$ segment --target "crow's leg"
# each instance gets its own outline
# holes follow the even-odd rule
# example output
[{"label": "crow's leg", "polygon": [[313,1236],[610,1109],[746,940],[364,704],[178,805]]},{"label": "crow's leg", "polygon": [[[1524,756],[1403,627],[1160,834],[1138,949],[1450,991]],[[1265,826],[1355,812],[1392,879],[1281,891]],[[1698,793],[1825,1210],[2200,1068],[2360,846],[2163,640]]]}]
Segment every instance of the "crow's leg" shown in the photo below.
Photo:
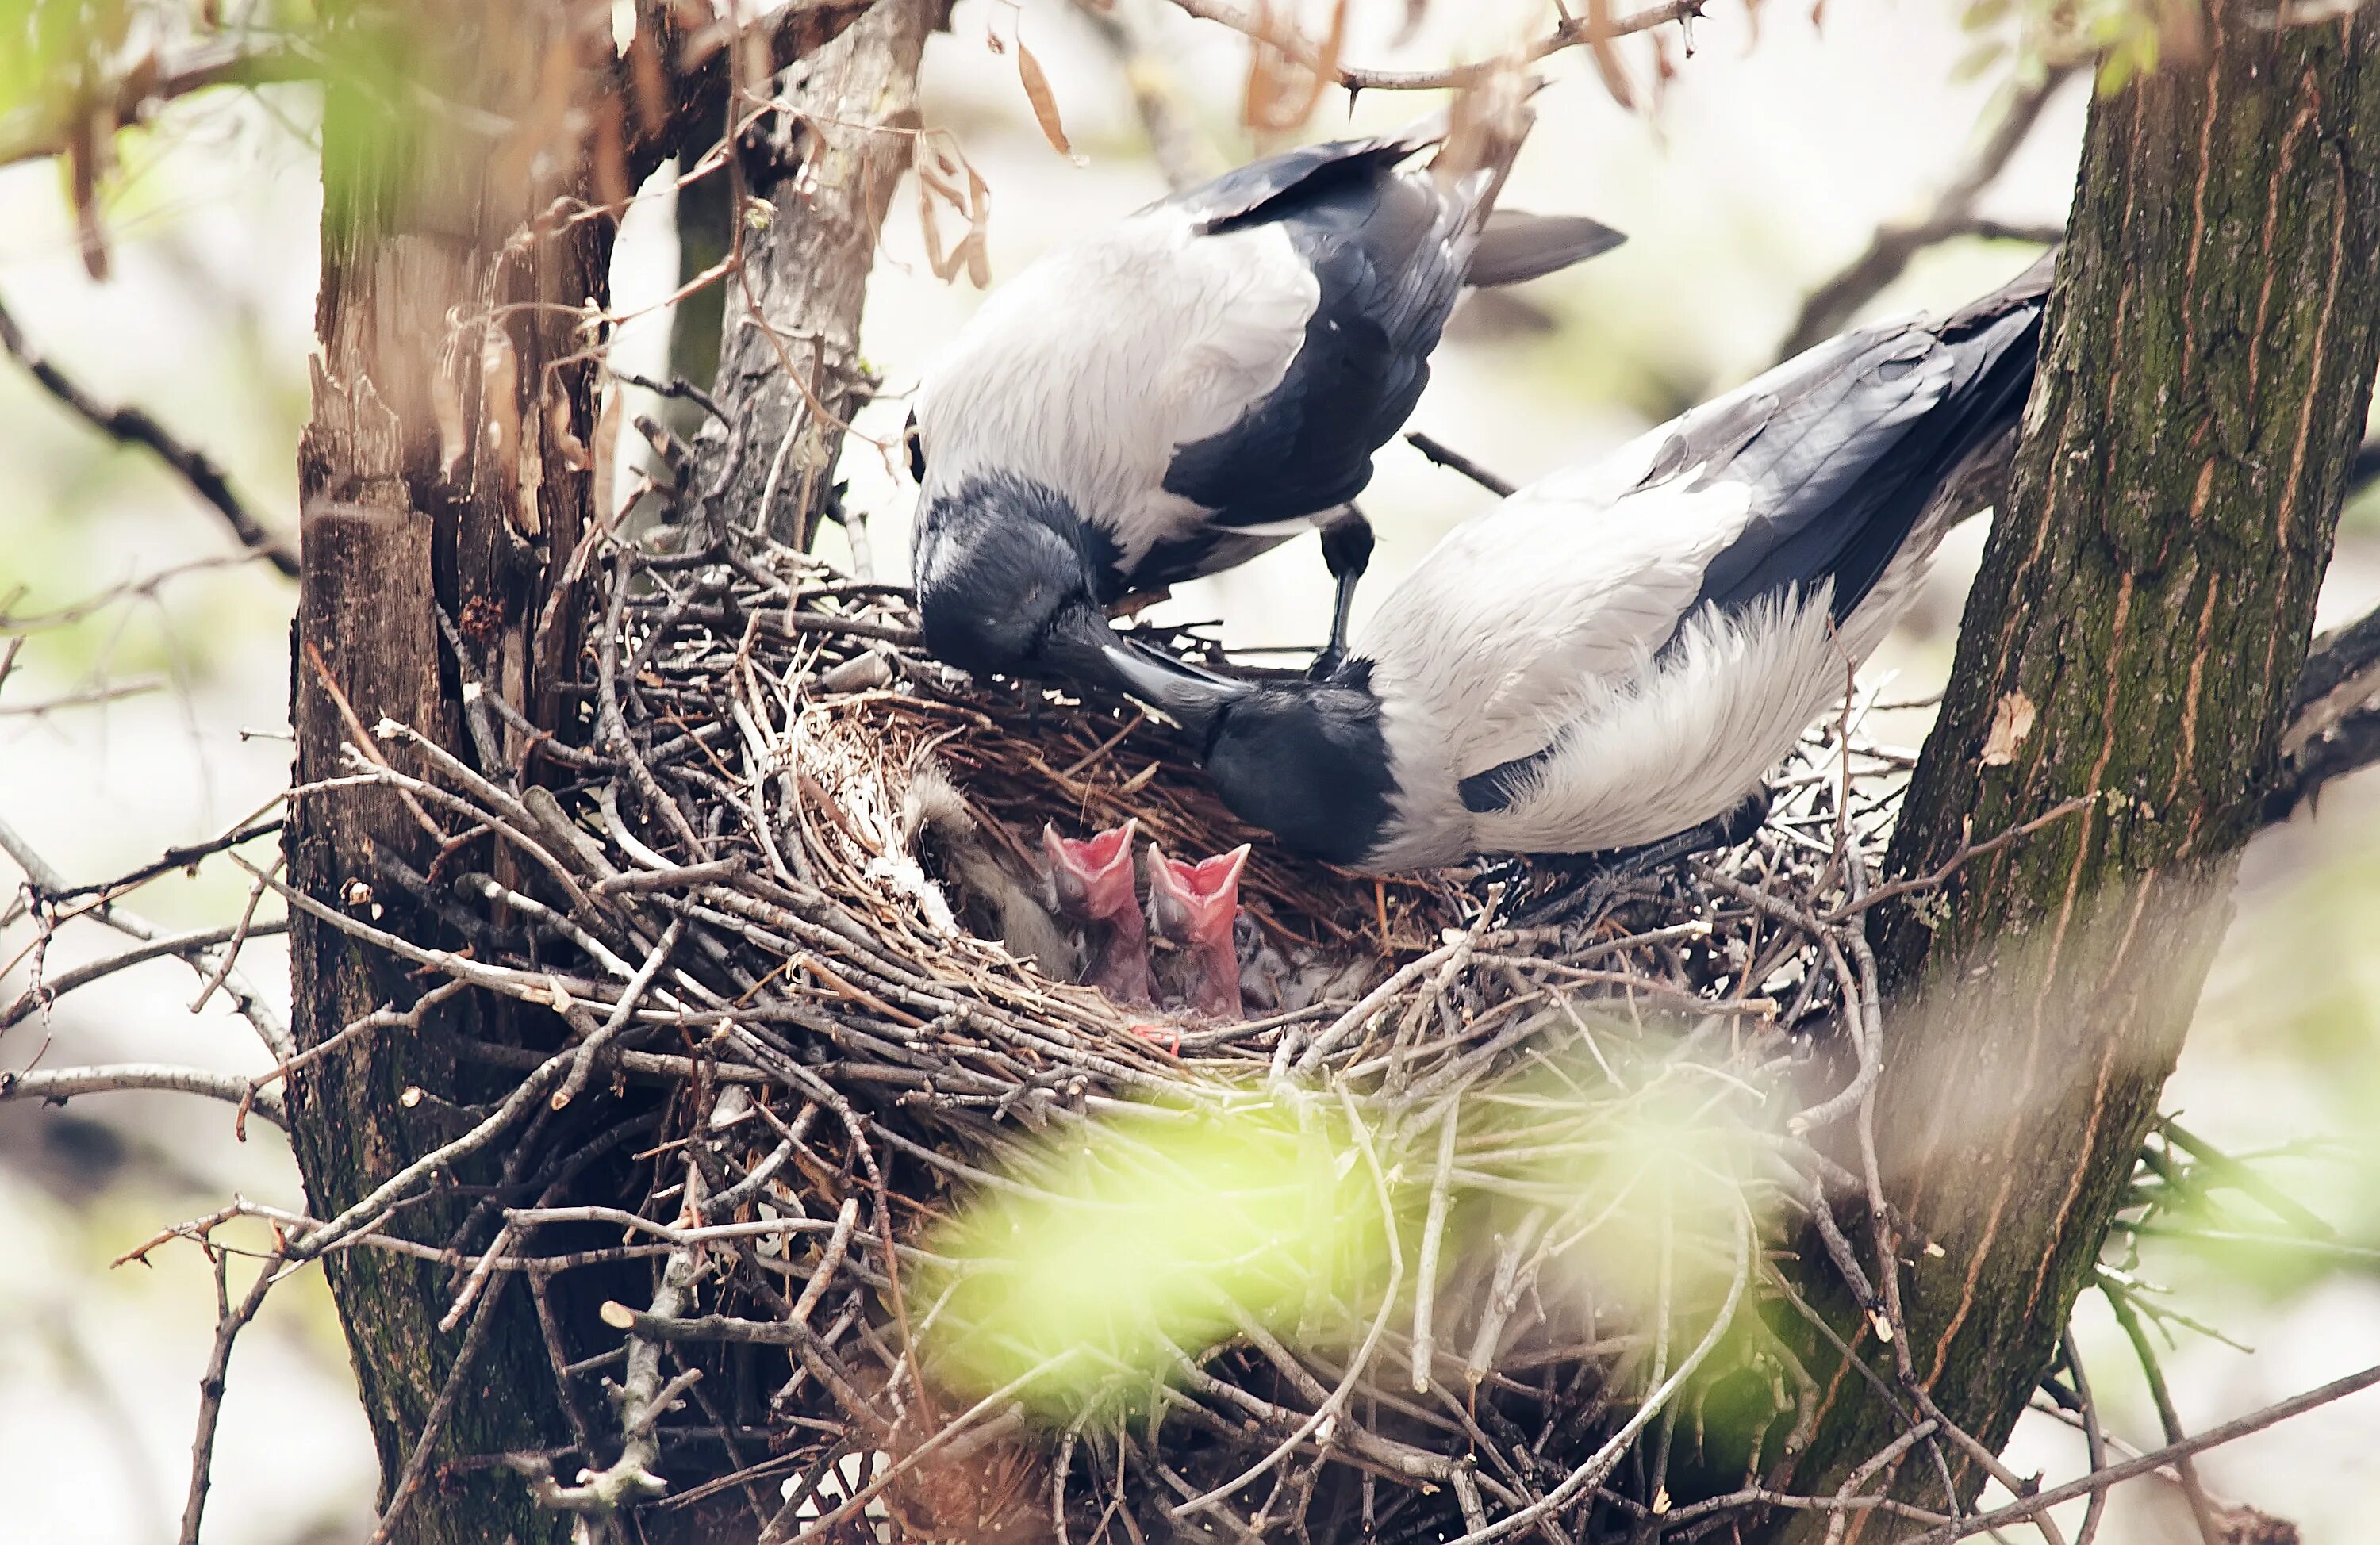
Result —
[{"label": "crow's leg", "polygon": [[1771,791],[1763,784],[1728,812],[1668,838],[1640,847],[1585,854],[1548,855],[1536,861],[1563,876],[1555,888],[1516,917],[1516,923],[1534,927],[1573,921],[1597,922],[1615,904],[1627,883],[1654,874],[1692,854],[1730,848],[1747,840],[1766,819],[1772,801]]},{"label": "crow's leg", "polygon": [[1375,547],[1375,535],[1366,517],[1351,503],[1324,522],[1319,531],[1325,566],[1334,581],[1334,610],[1329,642],[1310,669],[1309,674],[1317,680],[1330,676],[1343,658],[1355,586],[1367,567]]}]

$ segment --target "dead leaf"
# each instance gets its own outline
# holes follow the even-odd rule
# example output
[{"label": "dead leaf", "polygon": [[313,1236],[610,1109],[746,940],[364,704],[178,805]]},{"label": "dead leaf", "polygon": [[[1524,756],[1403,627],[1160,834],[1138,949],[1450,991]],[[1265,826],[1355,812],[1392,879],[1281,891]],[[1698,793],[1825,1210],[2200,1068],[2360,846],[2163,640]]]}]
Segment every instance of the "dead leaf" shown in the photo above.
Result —
[{"label": "dead leaf", "polygon": [[[988,240],[990,187],[945,135],[920,138],[916,165],[919,199],[921,230],[931,272],[947,283],[964,267],[974,284],[979,288],[989,286]],[[937,214],[937,199],[968,220],[968,231],[956,246],[946,250]]]},{"label": "dead leaf", "polygon": [[589,454],[592,476],[592,501],[599,525],[608,529],[617,516],[613,507],[617,447],[624,414],[625,393],[615,382],[606,387],[595,427]]},{"label": "dead leaf", "polygon": [[1293,3],[1277,15],[1271,0],[1259,0],[1253,24],[1247,30],[1252,41],[1242,116],[1245,127],[1263,132],[1281,133],[1301,127],[1313,114],[1328,86],[1337,78],[1349,18],[1350,0],[1337,0],[1329,31],[1319,46],[1309,42],[1298,28]]},{"label": "dead leaf", "polygon": [[590,459],[587,445],[572,431],[573,409],[569,395],[550,377],[546,392],[546,428],[549,440],[553,446],[561,465],[567,470],[575,472],[589,470]]},{"label": "dead leaf", "polygon": [[628,179],[623,103],[617,94],[607,94],[596,104],[594,130],[594,183],[598,197],[615,221],[625,213],[632,194]]},{"label": "dead leaf", "polygon": [[511,341],[500,324],[486,328],[481,344],[481,403],[490,453],[501,463],[509,459],[517,441],[519,416],[517,357]]},{"label": "dead leaf", "polygon": [[640,20],[628,44],[629,75],[638,123],[645,139],[657,141],[667,129],[673,103],[666,68],[650,30]]},{"label": "dead leaf", "polygon": [[451,337],[440,355],[438,378],[430,400],[440,444],[440,464],[442,478],[452,485],[468,452],[470,441],[465,420],[461,363],[458,350]]},{"label": "dead leaf", "polygon": [[2014,762],[2018,748],[2029,734],[2035,721],[2036,710],[2031,699],[2020,690],[2003,695],[1995,706],[1981,760],[1985,766],[2004,766]]},{"label": "dead leaf", "polygon": [[1608,91],[1621,107],[1632,110],[1635,104],[1633,91],[1621,58],[1614,32],[1610,0],[1587,0],[1585,23],[1585,40],[1598,73]]},{"label": "dead leaf", "polygon": [[1052,89],[1042,66],[1019,36],[1016,44],[1017,60],[1020,79],[1038,126],[1052,148],[1062,154],[1072,156],[1072,148],[1062,121]]},{"label": "dead leaf", "polygon": [[533,541],[545,536],[545,522],[540,500],[545,477],[545,463],[538,416],[533,415],[521,421],[517,453],[518,464],[512,477],[516,501],[510,519],[514,531]]}]

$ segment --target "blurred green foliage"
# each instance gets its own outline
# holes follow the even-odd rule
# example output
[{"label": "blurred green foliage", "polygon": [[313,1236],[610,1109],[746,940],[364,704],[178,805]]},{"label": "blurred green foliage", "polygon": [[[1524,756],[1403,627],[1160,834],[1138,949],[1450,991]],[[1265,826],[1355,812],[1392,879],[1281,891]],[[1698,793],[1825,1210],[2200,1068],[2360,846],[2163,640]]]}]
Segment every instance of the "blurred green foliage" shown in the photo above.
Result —
[{"label": "blurred green foliage", "polygon": [[2036,83],[2056,65],[2095,60],[2098,91],[2112,95],[2139,76],[2155,71],[2162,59],[2192,54],[2199,48],[2204,20],[2201,0],[1968,0],[1961,12],[1961,25],[1975,41],[1953,70],[1953,80],[1969,80],[2008,67],[2015,83]]},{"label": "blurred green foliage", "polygon": [[1389,1181],[1366,1162],[1345,1115],[1332,1108],[1263,1102],[1201,1110],[1177,1104],[1071,1133],[1003,1185],[987,1189],[926,1241],[948,1263],[922,1273],[913,1302],[933,1304],[927,1346],[935,1372],[953,1388],[979,1394],[1023,1381],[1016,1393],[1032,1409],[1057,1419],[1134,1396],[1236,1332],[1241,1317],[1309,1345],[1342,1343],[1356,1330],[1350,1304],[1380,1287],[1390,1237],[1411,1239],[1415,1224],[1409,1187],[1383,1211]]},{"label": "blurred green foliage", "polygon": [[[1137,1414],[1223,1345],[1262,1334],[1336,1363],[1393,1330],[1402,1370],[1429,1258],[1439,1356],[1460,1362],[1486,1322],[1492,1342],[1505,1322],[1486,1284],[1501,1254],[1526,1261],[1528,1346],[1552,1354],[1619,1334],[1627,1377],[1642,1380],[1705,1334],[1733,1285],[1742,1239],[1775,1201],[1767,1100],[1712,1049],[1666,1025],[1615,1025],[1558,1009],[1546,1044],[1597,1043],[1465,1090],[1416,1100],[1406,1090],[1271,1085],[1086,1124],[1019,1161],[919,1242],[935,1262],[915,1273],[907,1290],[929,1368],[944,1386],[973,1399],[1000,1391],[1053,1424]],[[1752,1383],[1714,1406],[1715,1447],[1748,1451],[1777,1416],[1762,1351],[1750,1331],[1705,1370],[1713,1386],[1755,1369]]]},{"label": "blurred green foliage", "polygon": [[37,107],[42,95],[82,69],[96,50],[107,44],[107,33],[113,31],[118,43],[126,19],[124,4],[91,6],[84,0],[0,0],[0,123],[10,115]]}]

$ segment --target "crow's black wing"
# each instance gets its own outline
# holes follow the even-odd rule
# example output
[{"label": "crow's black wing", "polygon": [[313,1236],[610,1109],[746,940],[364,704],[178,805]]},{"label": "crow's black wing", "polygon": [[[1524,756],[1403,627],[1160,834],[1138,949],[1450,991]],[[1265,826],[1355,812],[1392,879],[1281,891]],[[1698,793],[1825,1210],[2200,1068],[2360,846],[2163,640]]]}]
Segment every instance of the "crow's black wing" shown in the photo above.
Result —
[{"label": "crow's black wing", "polygon": [[1462,285],[1469,241],[1469,212],[1460,194],[1376,163],[1344,163],[1331,175],[1311,178],[1269,211],[1316,275],[1319,293],[1302,345],[1280,384],[1226,430],[1179,449],[1165,477],[1166,489],[1217,512],[1219,525],[1263,525],[1316,514],[1352,500],[1370,479],[1372,453],[1408,418],[1429,377],[1429,358]]},{"label": "crow's black wing", "polygon": [[1845,618],[1871,590],[1939,487],[1965,458],[2016,424],[2033,379],[2049,260],[2017,282],[1939,323],[1912,322],[1855,333],[1810,352],[1776,372],[1756,421],[1722,413],[1706,425],[1689,421],[1658,458],[1648,482],[1694,467],[1697,479],[1748,484],[1751,513],[1742,535],[1709,563],[1697,602],[1738,610],[1783,590],[1833,581],[1833,614]]}]

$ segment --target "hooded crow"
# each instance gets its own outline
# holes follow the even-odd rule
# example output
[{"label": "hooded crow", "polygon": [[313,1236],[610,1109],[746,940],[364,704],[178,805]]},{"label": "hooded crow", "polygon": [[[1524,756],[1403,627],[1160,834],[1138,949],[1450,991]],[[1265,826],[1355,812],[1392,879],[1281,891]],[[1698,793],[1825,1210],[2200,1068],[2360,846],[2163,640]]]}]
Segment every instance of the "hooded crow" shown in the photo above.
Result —
[{"label": "hooded crow", "polygon": [[1448,864],[1486,853],[1576,854],[1661,845],[1742,805],[1907,607],[1944,531],[1989,500],[1980,481],[2003,466],[2033,380],[2052,257],[2008,286],[1943,320],[1907,320],[1841,335],[1585,466],[1552,475],[1451,532],[1383,602],[1348,658],[1324,680],[1260,682],[1203,672],[1140,648],[1111,647],[1110,659],[1135,692],[1203,737],[1205,764],[1228,806],[1296,848],[1341,864],[1382,872]]},{"label": "hooded crow", "polygon": [[[1463,285],[1506,284],[1550,272],[1616,246],[1620,234],[1586,219],[1489,212],[1527,121],[1516,83],[1501,115],[1475,102],[1400,135],[1319,144],[1269,157],[1135,213],[1109,231],[1048,254],[990,296],[920,386],[908,448],[922,493],[912,562],[927,646],[944,661],[976,671],[1106,677],[1107,610],[1126,597],[1232,567],[1319,523],[1338,593],[1330,655],[1334,659],[1372,536],[1349,503],[1369,481],[1372,453],[1399,429],[1422,392],[1443,326]],[[1432,146],[1440,150],[1426,167],[1408,164]]]}]

